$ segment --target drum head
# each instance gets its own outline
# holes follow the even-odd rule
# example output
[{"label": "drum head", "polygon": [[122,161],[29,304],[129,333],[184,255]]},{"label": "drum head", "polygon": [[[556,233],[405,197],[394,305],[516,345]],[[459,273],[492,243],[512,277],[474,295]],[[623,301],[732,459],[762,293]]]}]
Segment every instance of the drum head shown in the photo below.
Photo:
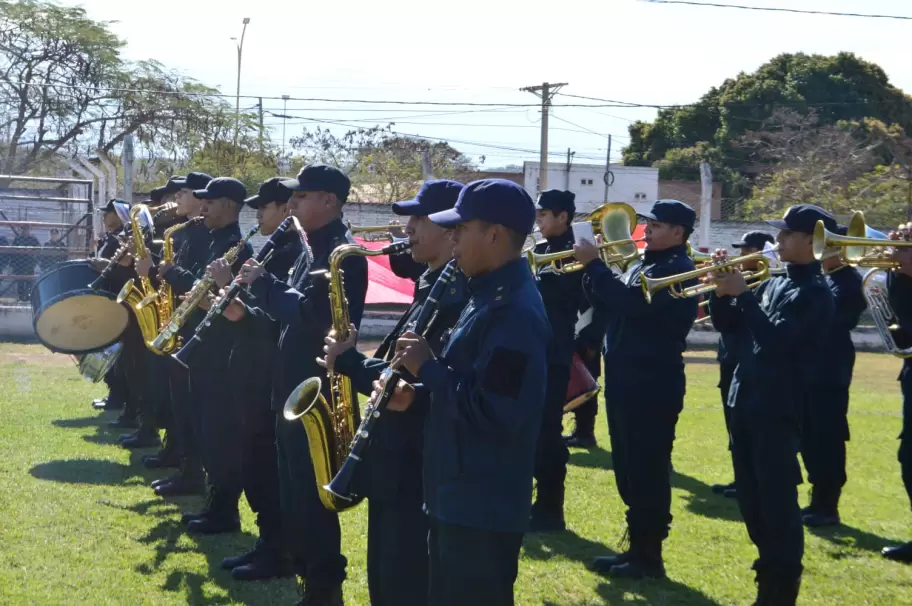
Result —
[{"label": "drum head", "polygon": [[63,353],[76,354],[92,352],[104,349],[118,340],[126,328],[129,320],[129,311],[115,301],[108,295],[87,289],[79,292],[71,292],[49,303],[35,322],[35,331],[40,341],[53,351]]}]

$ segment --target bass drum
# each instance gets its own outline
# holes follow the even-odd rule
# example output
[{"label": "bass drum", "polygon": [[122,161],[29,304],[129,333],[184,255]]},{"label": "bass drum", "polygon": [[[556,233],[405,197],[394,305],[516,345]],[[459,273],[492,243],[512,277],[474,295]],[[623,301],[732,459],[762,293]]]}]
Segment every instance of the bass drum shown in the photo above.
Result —
[{"label": "bass drum", "polygon": [[68,354],[83,354],[101,351],[117,342],[128,325],[130,312],[117,302],[113,293],[92,290],[89,286],[99,275],[87,260],[74,260],[59,264],[39,277],[31,292],[33,327],[38,338],[51,351]]},{"label": "bass drum", "polygon": [[84,378],[93,382],[97,383],[104,379],[116,362],[120,356],[122,348],[121,343],[117,343],[99,352],[75,356],[79,372]]},{"label": "bass drum", "polygon": [[566,398],[566,403],[563,409],[563,413],[568,413],[599,393],[601,389],[598,383],[588,370],[584,362],[578,353],[574,353],[571,365],[571,371]]}]

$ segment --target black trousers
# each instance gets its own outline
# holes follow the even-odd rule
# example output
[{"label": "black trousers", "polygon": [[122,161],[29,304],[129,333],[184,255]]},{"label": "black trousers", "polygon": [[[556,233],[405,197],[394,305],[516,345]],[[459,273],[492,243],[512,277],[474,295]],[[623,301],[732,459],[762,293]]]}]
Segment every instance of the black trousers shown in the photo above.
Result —
[{"label": "black trousers", "polygon": [[199,456],[199,449],[195,437],[194,426],[195,405],[190,393],[190,378],[189,371],[172,359],[172,363],[167,365],[168,370],[172,425],[169,429],[169,442],[173,444],[177,454],[183,458],[195,458]]},{"label": "black trousers", "polygon": [[369,510],[367,564],[369,592],[371,606],[425,606],[428,602],[428,537],[429,527],[420,492],[391,499],[368,498]]},{"label": "black trousers", "polygon": [[674,381],[679,386],[665,385],[666,389],[657,389],[652,393],[644,392],[634,378],[629,382],[612,381],[611,372],[622,374],[620,370],[606,371],[606,402],[614,472],[619,493],[627,508],[626,516],[631,542],[662,540],[667,537],[672,519],[670,511],[671,501],[670,468],[675,429],[684,398],[683,376],[668,377],[667,381]]},{"label": "black trousers", "polygon": [[570,376],[570,366],[551,364],[548,369],[545,405],[536,453],[534,475],[538,488],[538,500],[544,504],[550,496],[549,491],[562,491],[567,469],[567,463],[569,459],[569,451],[562,437],[563,408],[566,402],[566,394]]},{"label": "black trousers", "polygon": [[737,365],[723,362],[720,365],[720,378],[718,386],[719,387],[726,430],[728,434],[729,450],[731,450],[731,418],[732,408],[728,406],[728,397],[733,376]]},{"label": "black trousers", "polygon": [[306,577],[308,586],[318,590],[329,589],[345,581],[347,560],[341,553],[341,535],[338,514],[327,510],[320,501],[306,433],[300,421],[286,421],[281,415],[277,415],[276,436],[283,531],[288,549],[292,556],[296,574]]},{"label": "black trousers", "polygon": [[261,539],[270,549],[282,549],[283,544],[278,465],[278,455],[276,445],[276,415],[269,407],[269,402],[265,401],[258,409],[249,411],[245,418],[241,461],[243,490],[251,510],[256,514]]},{"label": "black trousers", "polygon": [[428,542],[430,561],[430,585],[429,606],[510,606],[514,604],[513,588],[517,575],[519,554],[524,534],[516,532],[502,532],[478,529],[449,524],[431,518]]},{"label": "black trousers", "polygon": [[[126,378],[124,372],[124,364],[119,356],[109,371],[105,376],[104,381],[108,387],[109,391],[107,399],[113,409],[124,404],[126,400],[127,392]],[[121,356],[124,354],[122,350]]]},{"label": "black trousers", "polygon": [[221,496],[219,503],[233,503],[232,509],[236,507],[243,488],[242,471],[242,420],[234,382],[230,378],[230,370],[226,361],[224,366],[191,367],[190,380],[192,398],[194,402],[194,432],[209,484]]},{"label": "black trousers", "polygon": [[171,414],[170,401],[169,366],[176,363],[168,356],[159,356],[145,348],[144,360],[147,390],[147,398],[142,411],[143,421],[156,429],[168,427],[168,420]]},{"label": "black trousers", "polygon": [[735,407],[732,414],[732,451],[734,462],[738,504],[749,534],[759,553],[753,569],[786,578],[795,578],[801,574],[804,545],[804,533],[798,501],[797,487],[802,481],[797,455],[798,449],[798,435],[795,423],[782,419],[772,419],[762,413],[754,414]]},{"label": "black trousers", "polygon": [[849,428],[847,416],[849,403],[849,385],[818,385],[813,387],[804,402],[801,431],[801,452],[808,474],[808,480],[813,485],[815,496],[819,495],[826,502],[819,504],[831,508],[835,508],[841,489],[846,482],[846,443],[850,438]]},{"label": "black trousers", "polygon": [[900,436],[900,445],[898,453],[898,459],[900,463],[903,482],[912,505],[912,372],[908,372],[904,369],[901,379],[901,385],[903,397],[903,417],[902,432]]},{"label": "black trousers", "polygon": [[135,320],[132,316],[121,339],[122,347],[121,358],[126,390],[124,416],[133,418],[141,413],[148,397],[147,391],[148,379],[145,369],[145,358],[148,351],[144,343],[142,334]]},{"label": "black trousers", "polygon": [[[575,419],[575,435],[582,437],[594,437],[595,421],[598,410],[598,395],[587,400],[573,411]],[[580,353],[588,370],[593,377],[597,379],[601,376],[601,356],[597,353],[590,358],[586,354]]]}]

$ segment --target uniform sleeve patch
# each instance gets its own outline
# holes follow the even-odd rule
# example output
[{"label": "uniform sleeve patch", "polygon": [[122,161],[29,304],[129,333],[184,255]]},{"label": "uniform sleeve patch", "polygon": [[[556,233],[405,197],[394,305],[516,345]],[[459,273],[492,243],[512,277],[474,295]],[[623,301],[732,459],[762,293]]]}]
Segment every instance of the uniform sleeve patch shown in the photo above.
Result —
[{"label": "uniform sleeve patch", "polygon": [[489,362],[485,370],[483,386],[487,391],[507,398],[518,399],[525,376],[528,363],[528,356],[524,353],[497,346],[493,351]]}]

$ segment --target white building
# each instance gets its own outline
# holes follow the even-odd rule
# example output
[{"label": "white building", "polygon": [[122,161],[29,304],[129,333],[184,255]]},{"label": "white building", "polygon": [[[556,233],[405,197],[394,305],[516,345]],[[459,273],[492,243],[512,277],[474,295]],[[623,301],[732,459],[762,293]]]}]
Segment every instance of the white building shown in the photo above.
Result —
[{"label": "white building", "polygon": [[[576,194],[576,213],[588,213],[605,202],[605,177],[606,173],[604,165],[572,163],[568,172],[566,164],[558,163],[549,163],[547,169],[547,189],[559,189],[571,191]],[[659,196],[659,172],[657,168],[645,167],[631,167],[611,163],[610,168],[613,178],[609,190],[608,200],[612,202],[626,202],[639,211],[647,211]],[[524,187],[533,198],[537,198],[539,192],[540,162],[524,162]]]}]

